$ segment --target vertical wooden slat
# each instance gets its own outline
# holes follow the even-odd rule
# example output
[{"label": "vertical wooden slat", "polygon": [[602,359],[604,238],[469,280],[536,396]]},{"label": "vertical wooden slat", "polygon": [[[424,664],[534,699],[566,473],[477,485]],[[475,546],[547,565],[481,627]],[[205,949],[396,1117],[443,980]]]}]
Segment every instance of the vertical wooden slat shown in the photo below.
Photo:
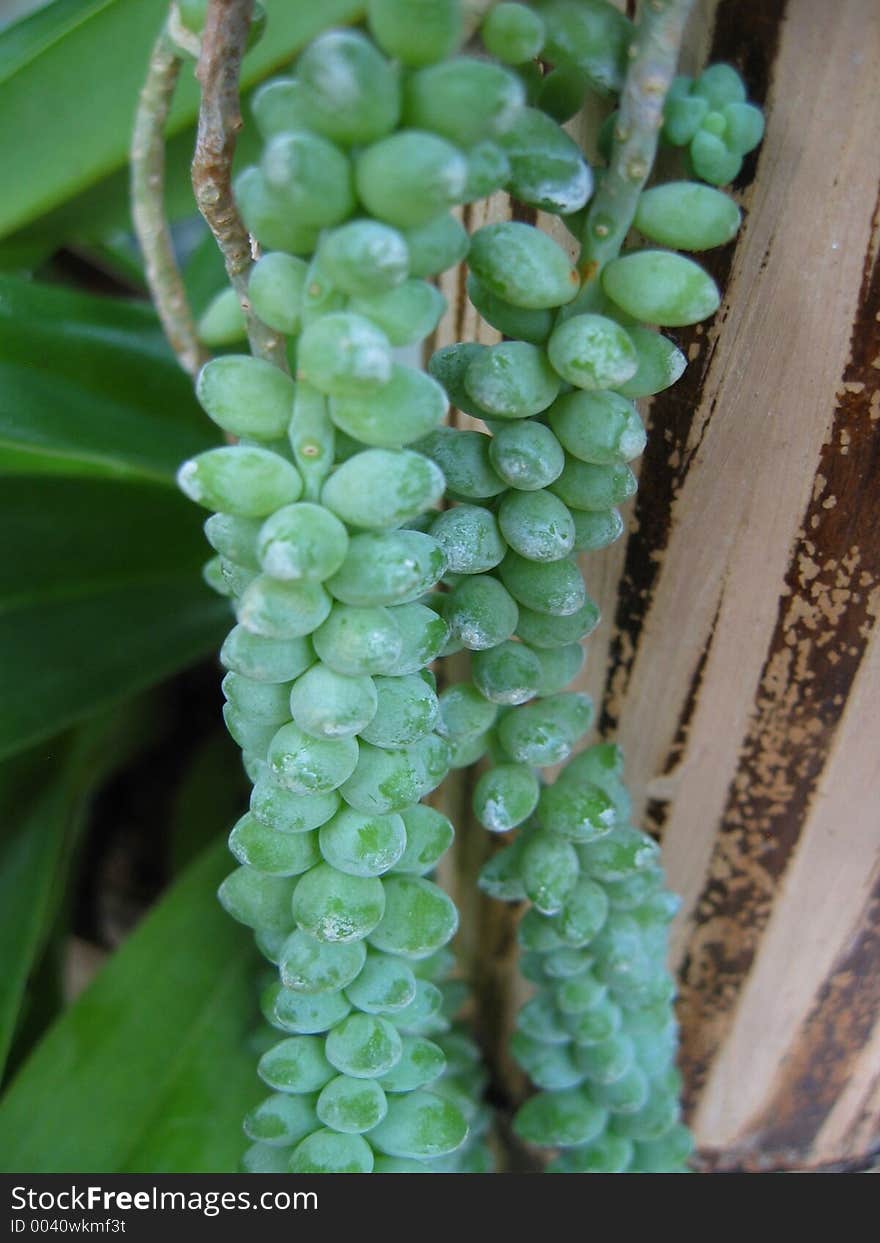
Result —
[{"label": "vertical wooden slat", "polygon": [[[619,590],[602,726],[624,744],[640,808],[649,810],[662,831],[670,879],[686,900],[675,943],[681,965],[684,1060],[698,1138],[724,1167],[852,1160],[854,1139],[870,1148],[865,1100],[877,1088],[859,1052],[870,1039],[878,1002],[869,986],[851,978],[867,954],[877,916],[863,890],[880,850],[868,751],[835,745],[845,708],[848,737],[877,738],[877,687],[866,670],[858,697],[853,690],[875,619],[880,543],[871,509],[877,498],[878,406],[875,205],[880,176],[877,9],[865,0],[833,6],[800,0],[788,5],[770,72],[770,125],[746,202],[746,225],[727,264],[725,307],[707,332],[683,338],[693,363],[684,383],[653,404],[649,445]],[[719,9],[713,45],[733,37],[767,46],[770,7],[746,3]],[[817,917],[809,895],[832,875],[837,879],[821,956],[803,929]],[[822,847],[828,824],[815,812],[825,794],[847,811],[832,828],[846,868],[831,871]],[[855,1130],[839,1112],[844,1097],[863,1117]],[[818,1136],[833,1110],[838,1149]],[[850,941],[863,950],[848,958]]]},{"label": "vertical wooden slat", "polygon": [[[880,1009],[880,966],[876,890],[880,876],[880,837],[876,805],[864,792],[880,789],[880,753],[876,732],[864,727],[874,716],[880,685],[880,636],[875,632],[847,705],[791,861],[775,897],[772,912],[726,1039],[716,1054],[695,1118],[699,1132],[710,1137],[715,1148],[811,1154],[824,1122],[830,1116],[872,1034]],[[821,1146],[822,1160],[836,1159],[827,1137]]]},{"label": "vertical wooden slat", "polygon": [[[650,438],[625,541],[583,559],[588,588],[603,610],[603,624],[589,642],[583,685],[600,705],[600,731],[623,742],[638,816],[662,837],[671,884],[685,899],[675,933],[688,1105],[705,1159],[718,1168],[798,1168],[863,1162],[880,1143],[880,1008],[875,887],[880,866],[880,732],[877,612],[880,605],[880,524],[875,519],[880,451],[880,292],[876,277],[880,96],[880,13],[874,0],[708,0],[696,5],[683,59],[689,71],[709,57],[734,62],[770,115],[766,140],[733,189],[745,209],[745,226],[732,246],[700,257],[726,291],[723,308],[712,324],[673,333],[691,362],[684,379],[647,408]],[[454,310],[435,341],[495,339],[468,305],[459,276],[444,286]],[[470,225],[510,214],[507,205],[494,199]],[[553,234],[571,246],[557,221]]]},{"label": "vertical wooden slat", "polygon": [[816,1137],[814,1146],[820,1162],[839,1159],[839,1154],[855,1154],[857,1161],[861,1154],[870,1153],[874,1150],[880,1129],[880,1020],[878,1020],[871,1038],[866,1042],[856,1063],[852,1065],[850,1079],[838,1098]]}]

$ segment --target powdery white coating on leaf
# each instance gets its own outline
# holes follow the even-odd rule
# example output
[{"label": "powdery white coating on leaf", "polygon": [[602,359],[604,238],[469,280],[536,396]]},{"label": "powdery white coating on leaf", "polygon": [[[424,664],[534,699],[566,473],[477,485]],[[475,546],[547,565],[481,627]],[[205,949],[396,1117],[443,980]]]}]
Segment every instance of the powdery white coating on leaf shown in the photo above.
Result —
[{"label": "powdery white coating on leaf", "polygon": [[179,487],[188,497],[198,503],[204,499],[205,493],[199,482],[198,475],[198,465],[195,460],[191,459],[183,463],[178,470],[176,480]]}]

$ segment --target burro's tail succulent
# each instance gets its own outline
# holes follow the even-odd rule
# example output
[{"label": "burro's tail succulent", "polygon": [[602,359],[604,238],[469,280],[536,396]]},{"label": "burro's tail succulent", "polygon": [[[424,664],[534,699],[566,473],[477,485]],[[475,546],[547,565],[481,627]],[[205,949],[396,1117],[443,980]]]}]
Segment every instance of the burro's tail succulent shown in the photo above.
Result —
[{"label": "burro's tail succulent", "polygon": [[[483,763],[473,810],[492,834],[516,833],[484,869],[481,885],[493,897],[531,904],[519,924],[523,971],[536,990],[518,1016],[512,1049],[538,1089],[518,1111],[515,1130],[529,1143],[554,1149],[551,1172],[682,1170],[692,1141],[680,1118],[672,980],[665,967],[667,925],[674,912],[653,839],[631,826],[618,748],[603,742],[575,755],[593,723],[589,698],[568,688],[582,666],[582,640],[600,621],[575,558],[619,538],[646,432],[634,402],[674,383],[686,360],[662,329],[697,323],[717,310],[720,294],[706,271],[682,254],[730,241],[740,217],[730,196],[692,179],[646,188],[659,136],[688,147],[688,174],[718,182],[761,135],[734,70],[718,65],[693,82],[677,79],[664,115],[687,3],[651,0],[633,25],[603,0],[494,5],[481,24],[482,50],[461,50],[471,33],[458,0],[370,0],[363,26],[322,31],[302,51],[291,74],[265,83],[253,102],[263,150],[234,184],[238,209],[261,255],[249,271],[246,302],[273,342],[263,356],[225,352],[201,368],[196,394],[229,442],[182,464],[179,487],[211,512],[204,530],[215,553],[205,577],[229,599],[236,621],[223,646],[225,718],[253,784],[250,805],[228,838],[237,866],[219,890],[226,911],[249,927],[274,971],[260,998],[269,1030],[257,1071],[271,1093],[245,1120],[248,1171],[365,1172],[490,1169],[480,1054],[456,1017],[464,995],[448,946],[459,923],[455,905],[430,875],[454,839],[451,821],[425,802],[451,769]],[[447,306],[432,279],[467,257],[469,299],[504,339],[491,347],[465,342],[435,352],[427,372],[413,365],[413,352],[435,329]],[[497,191],[563,220],[582,248],[577,258],[538,227],[518,220],[489,224],[469,237],[454,209]],[[608,164],[593,170],[562,126],[590,89],[620,97],[601,139]],[[201,322],[209,342],[234,349],[244,327],[237,296],[226,290]],[[444,659],[471,652],[470,680],[449,685]],[[487,430],[444,425],[450,403]],[[553,782],[541,771],[565,764]]]}]

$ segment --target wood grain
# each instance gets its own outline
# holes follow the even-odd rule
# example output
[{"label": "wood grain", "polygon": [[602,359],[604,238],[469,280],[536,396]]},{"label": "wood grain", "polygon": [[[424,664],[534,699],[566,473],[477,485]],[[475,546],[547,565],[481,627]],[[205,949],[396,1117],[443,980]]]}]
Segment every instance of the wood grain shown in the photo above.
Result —
[{"label": "wood grain", "polygon": [[[603,610],[603,623],[591,639],[582,685],[600,705],[599,731],[622,742],[640,821],[661,836],[671,884],[685,899],[674,937],[688,1107],[706,1166],[719,1169],[859,1168],[880,1145],[880,652],[876,623],[880,602],[880,483],[880,279],[877,275],[880,89],[880,13],[874,0],[725,0],[697,5],[685,47],[687,68],[711,59],[735,63],[768,113],[767,138],[734,187],[746,219],[735,244],[701,258],[725,290],[723,307],[711,324],[673,333],[691,362],[682,381],[646,408],[650,435],[624,540],[583,560],[588,588]],[[437,341],[496,339],[476,317],[458,274],[445,287],[453,310]],[[489,220],[512,214],[509,204],[495,200],[482,210]]]}]

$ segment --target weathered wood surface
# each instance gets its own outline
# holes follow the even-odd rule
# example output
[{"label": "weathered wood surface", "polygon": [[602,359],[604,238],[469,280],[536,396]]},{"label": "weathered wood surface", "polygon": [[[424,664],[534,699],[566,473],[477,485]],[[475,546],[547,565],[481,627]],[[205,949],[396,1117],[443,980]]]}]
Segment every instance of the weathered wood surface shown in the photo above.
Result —
[{"label": "weathered wood surface", "polygon": [[[688,1108],[705,1162],[715,1168],[795,1168],[864,1163],[880,1143],[880,646],[875,625],[880,604],[880,479],[880,292],[876,268],[880,170],[880,13],[875,0],[698,0],[685,55],[685,69],[718,58],[736,64],[770,117],[766,138],[735,187],[746,221],[736,243],[705,258],[727,295],[712,324],[674,334],[691,361],[683,381],[647,408],[650,437],[625,540],[584,562],[588,586],[602,607],[604,623],[591,639],[583,685],[597,701],[601,733],[623,743],[639,815],[663,842],[671,885],[684,897],[674,936]],[[438,340],[496,340],[466,301],[462,277],[452,275],[445,286],[452,310]],[[505,203],[473,210],[472,226],[510,213]]]}]

